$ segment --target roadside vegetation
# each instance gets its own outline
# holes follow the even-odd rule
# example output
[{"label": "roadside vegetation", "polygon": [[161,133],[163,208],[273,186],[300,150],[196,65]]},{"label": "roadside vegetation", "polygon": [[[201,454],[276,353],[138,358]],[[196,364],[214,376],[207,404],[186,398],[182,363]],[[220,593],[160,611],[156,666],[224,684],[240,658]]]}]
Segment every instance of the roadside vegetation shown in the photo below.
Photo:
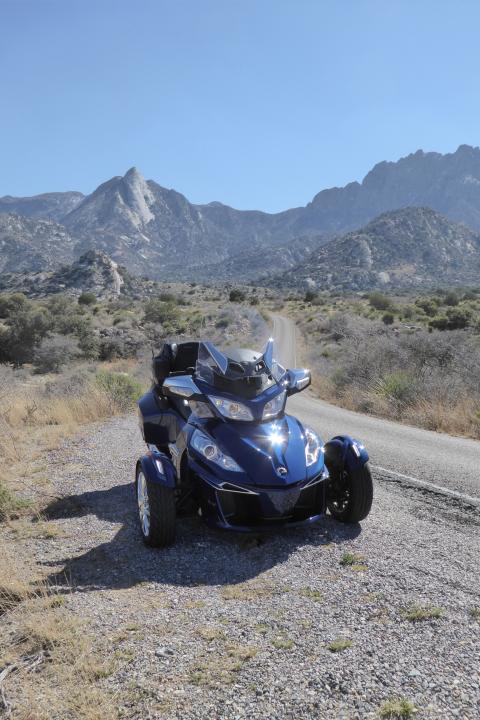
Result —
[{"label": "roadside vegetation", "polygon": [[55,717],[93,720],[117,717],[116,702],[103,687],[102,680],[117,668],[121,659],[113,658],[98,638],[91,636],[84,620],[68,610],[68,594],[58,595],[20,551],[15,539],[23,532],[45,540],[56,537],[53,529],[42,518],[42,510],[56,495],[50,481],[46,454],[64,439],[80,431],[84,425],[130,411],[150,381],[151,350],[159,350],[164,341],[180,341],[205,335],[224,346],[239,340],[248,345],[268,336],[265,320],[244,293],[242,303],[229,300],[229,290],[219,291],[193,285],[168,286],[157,296],[144,301],[124,299],[99,301],[89,292],[77,298],[59,295],[33,300],[19,293],[0,295],[0,638],[0,716],[40,720]]},{"label": "roadside vegetation", "polygon": [[312,366],[314,388],[320,396],[354,410],[377,415],[435,430],[478,438],[480,434],[480,288],[441,290],[420,295],[392,296],[377,292],[353,296],[326,295],[309,292],[302,298],[288,298],[282,312],[290,312],[303,332],[306,361]]}]

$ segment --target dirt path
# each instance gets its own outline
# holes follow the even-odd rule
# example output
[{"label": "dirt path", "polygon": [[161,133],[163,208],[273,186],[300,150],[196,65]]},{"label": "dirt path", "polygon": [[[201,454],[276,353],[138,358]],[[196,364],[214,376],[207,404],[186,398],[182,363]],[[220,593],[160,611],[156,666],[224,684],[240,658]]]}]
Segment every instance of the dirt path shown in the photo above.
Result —
[{"label": "dirt path", "polygon": [[[50,455],[52,485],[64,498],[52,504],[46,513],[60,535],[51,539],[19,538],[17,542],[49,573],[51,581],[63,585],[66,577],[73,586],[66,605],[76,614],[89,618],[92,628],[110,643],[112,658],[122,659],[104,684],[116,690],[120,716],[131,718],[360,718],[375,718],[382,703],[393,696],[409,698],[419,710],[416,718],[459,718],[473,720],[480,716],[479,655],[480,623],[471,613],[480,606],[478,570],[480,519],[473,510],[430,495],[377,481],[372,515],[359,527],[346,528],[328,519],[313,527],[260,538],[210,532],[197,519],[180,522],[176,546],[162,551],[144,548],[139,536],[131,481],[135,460],[142,447],[135,416],[110,421]],[[441,607],[441,619],[410,622],[403,613],[411,604]],[[346,551],[363,557],[351,567],[340,564]],[[340,639],[352,645],[333,653],[328,644]]]}]

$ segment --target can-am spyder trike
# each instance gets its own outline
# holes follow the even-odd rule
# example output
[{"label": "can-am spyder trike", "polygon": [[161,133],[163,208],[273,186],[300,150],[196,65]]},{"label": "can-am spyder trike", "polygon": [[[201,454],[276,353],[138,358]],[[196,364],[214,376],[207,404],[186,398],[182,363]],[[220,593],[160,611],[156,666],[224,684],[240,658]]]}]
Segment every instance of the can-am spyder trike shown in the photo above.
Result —
[{"label": "can-am spyder trike", "polygon": [[263,354],[246,349],[230,350],[227,356],[209,342],[187,342],[176,345],[165,344],[161,353],[153,359],[154,385],[139,401],[140,427],[149,451],[137,461],[135,481],[141,531],[145,542],[153,546],[166,546],[174,542],[176,517],[200,514],[210,526],[239,531],[257,531],[267,528],[314,522],[328,512],[343,523],[356,523],[367,516],[371,508],[373,492],[367,452],[361,443],[347,436],[336,436],[324,445],[316,432],[285,412],[286,398],[305,389],[311,382],[310,372],[302,369],[285,369],[275,360],[273,340],[269,340]]}]

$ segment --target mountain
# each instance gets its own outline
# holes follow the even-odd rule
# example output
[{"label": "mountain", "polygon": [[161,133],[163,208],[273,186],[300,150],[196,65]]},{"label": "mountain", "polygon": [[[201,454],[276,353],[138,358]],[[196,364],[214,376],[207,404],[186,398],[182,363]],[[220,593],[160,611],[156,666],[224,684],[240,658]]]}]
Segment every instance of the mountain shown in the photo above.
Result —
[{"label": "mountain", "polygon": [[0,272],[14,272],[48,270],[73,260],[74,254],[75,241],[65,227],[49,220],[38,220],[11,214],[0,214]]},{"label": "mountain", "polygon": [[297,235],[315,232],[336,233],[360,227],[383,212],[404,207],[429,207],[456,221],[463,222],[475,229],[480,229],[480,148],[461,144],[455,153],[443,154],[419,150],[396,162],[380,162],[369,172],[361,183],[353,182],[342,188],[332,188],[318,193],[291,226],[290,230]]},{"label": "mountain", "polygon": [[253,282],[263,280],[271,274],[273,267],[275,273],[285,272],[298,265],[310,255],[321,243],[323,239],[321,236],[308,236],[294,239],[287,245],[260,247],[255,243],[251,248],[219,262],[199,265],[193,270],[187,267],[178,270],[177,276],[181,280],[195,280],[199,282],[214,282],[220,280],[234,282]]},{"label": "mountain", "polygon": [[21,273],[5,273],[0,275],[0,292],[22,292],[33,297],[38,297],[58,293],[62,293],[73,296],[78,296],[84,292],[91,292],[99,298],[114,298],[120,295],[137,298],[141,298],[158,293],[159,289],[157,283],[133,276],[125,268],[121,267],[107,255],[99,251],[90,250],[73,263],[62,267],[54,271],[48,271]]},{"label": "mountain", "polygon": [[260,212],[238,211],[218,203],[206,205],[193,205],[181,194],[173,190],[168,190],[152,181],[146,181],[136,168],[132,168],[122,177],[115,177],[100,186],[64,217],[63,222],[68,229],[78,240],[82,250],[93,247],[100,248],[133,271],[148,274],[153,277],[169,277],[171,272],[183,270],[186,264],[193,268],[200,263],[228,258],[244,244],[269,242],[272,234],[269,225],[271,216]]},{"label": "mountain", "polygon": [[75,208],[84,197],[83,193],[77,192],[53,192],[30,197],[18,198],[19,197],[5,196],[0,198],[0,213],[13,213],[28,217],[39,219],[49,219],[58,222],[68,213]]},{"label": "mountain", "polygon": [[[11,236],[4,234],[5,243],[0,250],[0,268],[17,269],[19,264],[26,269],[63,264],[66,247],[73,245],[73,257],[77,258],[91,248],[100,250],[131,271],[157,279],[174,280],[181,277],[222,279],[235,278],[238,271],[246,278],[289,267],[315,248],[341,234],[360,228],[382,213],[408,207],[429,207],[452,220],[464,222],[474,230],[480,230],[480,148],[462,145],[452,154],[418,151],[396,162],[380,162],[368,173],[361,183],[353,182],[342,188],[332,188],[318,193],[308,205],[273,214],[256,211],[240,211],[217,202],[201,205],[192,204],[181,194],[144,178],[136,168],[131,168],[125,175],[112,178],[85,197],[80,193],[51,193],[31,198],[0,198],[0,214],[13,210],[38,222],[57,222],[63,226],[64,239],[58,236],[58,228],[52,227],[51,242],[46,242],[47,225],[36,233],[31,225],[23,237],[14,228]],[[13,249],[21,240],[23,244],[18,259]],[[59,250],[57,259],[51,250],[57,244]]]},{"label": "mountain", "polygon": [[423,286],[458,284],[478,284],[480,272],[480,234],[474,232],[464,225],[454,223],[438,213],[428,208],[406,208],[383,214],[363,228],[332,240],[322,247],[313,251],[305,262],[298,265],[286,274],[270,279],[269,284],[291,287],[361,291],[376,288],[403,288]]}]

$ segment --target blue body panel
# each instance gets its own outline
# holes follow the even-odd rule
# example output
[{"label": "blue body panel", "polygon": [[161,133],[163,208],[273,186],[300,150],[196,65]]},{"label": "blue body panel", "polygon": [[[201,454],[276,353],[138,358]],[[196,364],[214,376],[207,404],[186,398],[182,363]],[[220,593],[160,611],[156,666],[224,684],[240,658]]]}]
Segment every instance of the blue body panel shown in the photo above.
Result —
[{"label": "blue body panel", "polygon": [[342,463],[349,471],[362,467],[368,462],[369,456],[363,444],[359,441],[349,436],[336,436],[327,443],[325,447],[334,447],[338,448]]},{"label": "blue body panel", "polygon": [[159,452],[148,452],[138,460],[146,477],[153,482],[175,489],[177,480],[175,469],[170,459],[166,454]]}]

